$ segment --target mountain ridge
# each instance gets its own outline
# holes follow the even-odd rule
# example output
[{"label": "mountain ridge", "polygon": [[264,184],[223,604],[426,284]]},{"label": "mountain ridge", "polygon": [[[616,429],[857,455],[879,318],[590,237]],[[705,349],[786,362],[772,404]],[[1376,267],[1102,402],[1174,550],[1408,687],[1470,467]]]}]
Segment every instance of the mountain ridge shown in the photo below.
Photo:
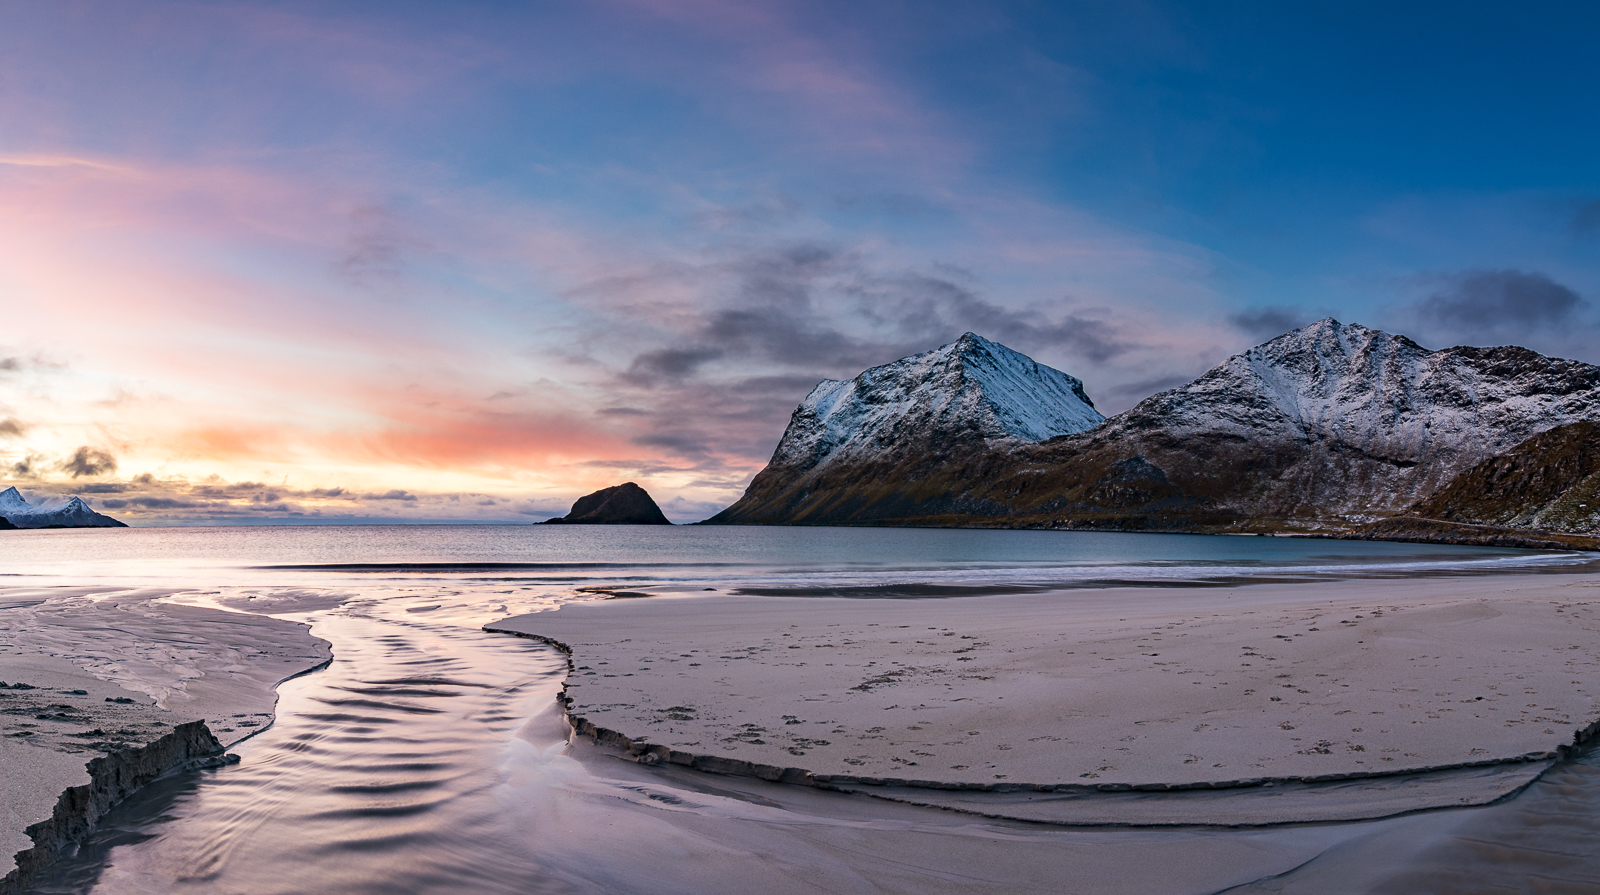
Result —
[{"label": "mountain ridge", "polygon": [[[1235,355],[1183,386],[1154,395],[1098,426],[1036,442],[1019,441],[918,451],[903,443],[894,455],[855,464],[850,477],[807,474],[773,463],[756,476],[744,498],[712,521],[1204,531],[1349,529],[1396,513],[1437,490],[1466,469],[1555,426],[1600,418],[1600,367],[1513,347],[1426,349],[1406,337],[1326,318]],[[802,489],[805,501],[774,501],[771,497]],[[752,501],[767,511],[734,513]]]},{"label": "mountain ridge", "polygon": [[21,495],[17,488],[13,486],[0,493],[0,516],[8,520],[15,528],[82,527],[127,527],[125,523],[92,510],[84,499],[77,496],[69,497],[62,505],[51,507],[41,507],[30,504]]}]

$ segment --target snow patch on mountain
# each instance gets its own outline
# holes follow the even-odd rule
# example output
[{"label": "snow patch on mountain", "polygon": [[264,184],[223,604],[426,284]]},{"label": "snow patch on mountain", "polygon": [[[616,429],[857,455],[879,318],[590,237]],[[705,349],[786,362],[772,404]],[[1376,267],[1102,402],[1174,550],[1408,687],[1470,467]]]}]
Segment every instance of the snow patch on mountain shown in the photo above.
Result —
[{"label": "snow patch on mountain", "polygon": [[845,459],[874,460],[902,448],[977,437],[987,442],[1036,442],[1093,428],[1104,420],[1085,392],[1081,381],[992,341],[968,332],[955,342],[925,353],[869,369],[849,381],[826,380],[816,386],[794,413],[770,465],[808,470]]}]

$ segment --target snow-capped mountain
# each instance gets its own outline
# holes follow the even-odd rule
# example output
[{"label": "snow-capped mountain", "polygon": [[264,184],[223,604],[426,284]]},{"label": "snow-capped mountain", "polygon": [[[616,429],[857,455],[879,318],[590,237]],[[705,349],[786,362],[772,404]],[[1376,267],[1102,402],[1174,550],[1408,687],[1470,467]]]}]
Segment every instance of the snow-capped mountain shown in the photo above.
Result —
[{"label": "snow-capped mountain", "polygon": [[1032,450],[1009,476],[997,476],[983,494],[1028,492],[1013,508],[1024,513],[1139,513],[1147,510],[1128,495],[1113,507],[1087,500],[1083,491],[1117,462],[1136,458],[1161,474],[1164,486],[1145,489],[1154,501],[1246,520],[1264,518],[1359,521],[1397,511],[1438,489],[1466,469],[1545,430],[1579,420],[1600,419],[1600,367],[1541,355],[1521,347],[1425,349],[1408,339],[1329,318],[1291,332],[1229,359],[1187,385],[1153,396],[1089,434]]},{"label": "snow-capped mountain", "polygon": [[124,523],[94,511],[80,497],[74,496],[58,506],[41,507],[29,504],[13,486],[0,493],[0,516],[5,518],[18,528],[41,528],[53,526],[70,527],[126,527]]},{"label": "snow-capped mountain", "polygon": [[[975,334],[969,332],[956,341],[933,350],[870,369],[849,381],[824,380],[796,408],[767,468],[757,476],[743,498],[712,521],[777,521],[819,511],[810,495],[826,496],[830,504],[842,495],[827,480],[869,490],[890,479],[919,480],[937,472],[955,456],[978,450],[998,450],[1090,429],[1103,421],[1079,380]],[[874,500],[865,492],[857,494],[858,511]]]},{"label": "snow-capped mountain", "polygon": [[776,464],[809,469],[853,458],[877,458],[912,441],[930,442],[975,436],[990,441],[1009,439],[1031,442],[1090,429],[1105,419],[1094,408],[1079,380],[969,332],[955,342],[925,353],[869,369],[850,381],[823,380],[796,409],[771,461]]},{"label": "snow-capped mountain", "polygon": [[1236,355],[1184,386],[1156,395],[1099,425],[1078,381],[971,335],[945,348],[869,371],[850,383],[822,383],[796,412],[774,458],[738,502],[713,522],[877,523],[1182,530],[1343,529],[1398,512],[1433,493],[1475,465],[1556,426],[1600,418],[1600,367],[1513,347],[1425,349],[1409,339],[1329,318]]}]

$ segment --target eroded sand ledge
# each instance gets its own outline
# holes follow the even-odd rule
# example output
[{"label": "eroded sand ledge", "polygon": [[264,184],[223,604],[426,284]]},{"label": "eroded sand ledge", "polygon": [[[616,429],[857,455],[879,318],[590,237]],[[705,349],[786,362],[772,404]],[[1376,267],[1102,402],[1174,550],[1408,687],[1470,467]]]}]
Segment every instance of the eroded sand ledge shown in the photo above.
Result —
[{"label": "eroded sand ledge", "polygon": [[1371,805],[1344,787],[1336,810],[1307,808],[1321,797],[1275,798],[1271,807],[1245,812],[1141,805],[1133,822],[1213,822],[1341,819],[1451,804],[1481,804],[1517,790],[1571,746],[1592,736],[1600,711],[1600,658],[1596,658],[1600,582],[1589,576],[1508,576],[1448,580],[1366,581],[1185,590],[1131,589],[931,600],[734,597],[667,597],[589,602],[497,622],[486,629],[546,639],[570,651],[572,665],[563,699],[576,730],[647,760],[833,788],[921,790],[918,800],[984,812],[932,791],[1050,793],[1055,809],[1028,808],[1040,819],[1115,818],[1065,801],[1096,792],[1196,790],[1287,785],[1373,779]]},{"label": "eroded sand ledge", "polygon": [[328,643],[312,636],[304,625],[263,616],[159,602],[173,592],[166,589],[84,588],[0,588],[0,743],[0,855],[19,855],[15,866],[0,866],[0,893],[22,889],[30,875],[52,862],[58,849],[87,835],[103,812],[161,773],[193,763],[271,724],[279,681],[325,664],[331,656]]}]

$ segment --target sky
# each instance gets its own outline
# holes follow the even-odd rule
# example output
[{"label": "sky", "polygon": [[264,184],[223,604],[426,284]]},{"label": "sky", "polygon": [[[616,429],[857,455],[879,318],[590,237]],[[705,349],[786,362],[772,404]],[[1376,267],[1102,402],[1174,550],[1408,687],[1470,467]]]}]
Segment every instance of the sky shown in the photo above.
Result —
[{"label": "sky", "polygon": [[0,482],[45,505],[74,494],[134,525],[534,521],[565,512],[578,495],[626,480],[645,485],[673,521],[696,521],[733,502],[771,454],[793,409],[815,384],[979,333],[1080,378],[1099,409],[1111,415],[1282,332],[1326,316],[1405,334],[1429,347],[1510,344],[1600,364],[1600,5],[1577,3],[754,2],[639,0],[518,3],[0,2]]}]

